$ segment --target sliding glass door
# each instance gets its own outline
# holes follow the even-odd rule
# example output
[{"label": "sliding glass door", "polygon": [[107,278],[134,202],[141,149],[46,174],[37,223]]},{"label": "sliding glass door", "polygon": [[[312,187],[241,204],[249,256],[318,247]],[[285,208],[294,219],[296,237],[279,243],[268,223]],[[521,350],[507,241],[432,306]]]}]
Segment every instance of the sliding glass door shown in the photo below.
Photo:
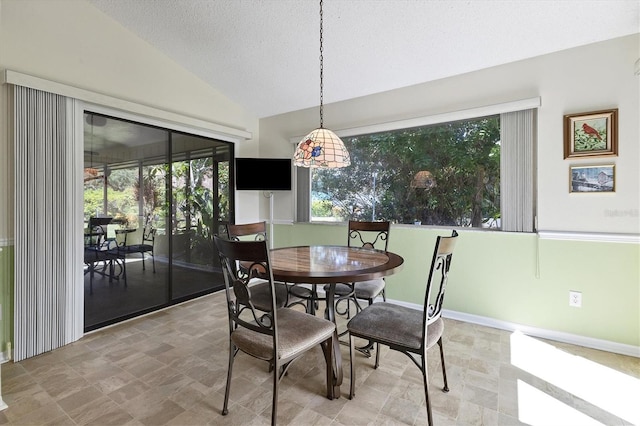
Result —
[{"label": "sliding glass door", "polygon": [[233,210],[233,192],[229,190],[229,166],[233,153],[232,144],[87,112],[85,116],[85,189],[84,193],[85,231],[85,330],[90,330],[223,288],[223,282],[212,237],[228,220]]},{"label": "sliding glass door", "polygon": [[213,289],[219,284],[216,280],[220,267],[217,251],[214,246],[213,238],[229,220],[229,204],[231,195],[229,189],[229,168],[231,152],[228,145],[222,145],[216,141],[191,135],[174,134],[172,140],[171,184],[172,262],[172,299],[181,300]]}]

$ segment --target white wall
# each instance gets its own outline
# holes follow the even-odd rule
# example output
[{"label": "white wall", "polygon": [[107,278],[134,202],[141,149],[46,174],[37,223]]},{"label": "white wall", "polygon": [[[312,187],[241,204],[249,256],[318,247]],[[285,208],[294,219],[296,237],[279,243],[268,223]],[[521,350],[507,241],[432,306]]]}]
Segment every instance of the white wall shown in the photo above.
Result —
[{"label": "white wall", "polygon": [[[538,117],[538,229],[543,230],[640,234],[640,133],[639,122],[640,76],[634,75],[634,63],[640,56],[640,33],[630,36],[559,52],[445,79],[333,104],[325,105],[325,125],[333,131],[454,111],[541,96],[542,102]],[[563,160],[563,114],[619,108],[619,156],[586,160]],[[260,120],[260,155],[265,156],[288,156],[293,152],[289,138],[303,135],[318,125],[318,108],[276,116]],[[616,164],[616,192],[612,194],[569,194],[569,165],[604,164]],[[275,218],[282,221],[293,220],[293,194],[279,194]],[[263,217],[267,217],[266,204],[262,203]]]},{"label": "white wall", "polygon": [[[247,156],[257,149],[258,119],[240,106],[230,100],[117,23],[87,2],[78,0],[36,1],[0,0],[0,70],[7,69],[166,111],[250,132],[255,139],[236,144],[236,156]],[[10,241],[13,235],[12,204],[13,184],[11,159],[13,155],[7,137],[6,85],[0,88],[0,213],[0,241]],[[252,210],[257,195],[242,196],[239,210],[246,211],[245,204]]]}]

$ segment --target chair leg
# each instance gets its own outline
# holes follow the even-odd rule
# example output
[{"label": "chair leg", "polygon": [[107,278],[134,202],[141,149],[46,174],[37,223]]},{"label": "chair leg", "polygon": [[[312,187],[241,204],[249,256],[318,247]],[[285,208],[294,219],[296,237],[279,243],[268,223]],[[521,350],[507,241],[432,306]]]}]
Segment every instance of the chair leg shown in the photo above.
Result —
[{"label": "chair leg", "polygon": [[351,298],[353,301],[355,306],[356,314],[361,311],[362,311],[363,308],[361,306],[355,294],[355,289],[352,297]]},{"label": "chair leg", "polygon": [[312,285],[313,290],[312,292],[314,311],[314,315],[317,310],[320,308],[319,301],[317,290],[317,285],[315,284]]},{"label": "chair leg", "polygon": [[94,267],[95,269],[94,263],[91,263],[89,267],[90,273],[89,271],[90,277],[90,295],[94,294],[93,293],[93,285],[94,271]]},{"label": "chair leg", "polygon": [[127,287],[127,283],[126,266],[126,258],[123,257],[122,260],[122,265],[123,273],[122,271],[124,282],[124,286],[125,288]]},{"label": "chair leg", "polygon": [[280,378],[280,367],[278,362],[274,360],[273,377],[273,382],[272,409],[271,422],[272,426],[276,425],[277,416],[278,394],[278,386]]},{"label": "chair leg", "polygon": [[376,344],[376,350],[375,348],[376,355],[375,364],[374,368],[376,369],[379,367],[380,351],[380,345],[377,341]]},{"label": "chair leg", "polygon": [[427,413],[428,425],[431,426],[433,425],[432,413],[431,406],[431,402],[429,397],[428,386],[428,381],[426,361],[426,357],[424,355],[421,360],[421,367],[423,379],[425,394],[426,407]]},{"label": "chair leg", "polygon": [[145,254],[143,251],[141,254],[142,257],[143,271],[146,270],[145,267]]},{"label": "chair leg", "polygon": [[313,315],[317,314],[316,313],[316,310],[318,306],[317,304],[316,289],[315,285],[316,284],[312,285],[307,298],[306,296],[306,313]]},{"label": "chair leg", "polygon": [[151,251],[152,258],[153,270],[154,274],[156,272],[155,263],[155,257],[153,251]]},{"label": "chair leg", "polygon": [[349,399],[353,399],[355,395],[355,380],[356,382],[354,363],[354,353],[355,345],[353,336],[349,332],[349,342],[350,376],[350,388]]},{"label": "chair leg", "polygon": [[321,343],[321,345],[325,359],[326,367],[326,378],[327,394],[327,398],[331,400],[335,397],[334,393],[333,378],[333,337]]},{"label": "chair leg", "polygon": [[444,392],[449,392],[448,384],[447,380],[445,364],[443,348],[442,336],[440,338],[437,343],[438,343],[440,351],[441,360],[444,383],[443,393]]},{"label": "chair leg", "polygon": [[228,415],[228,402],[229,398],[231,381],[233,365],[235,354],[235,346],[231,340],[229,342],[229,355],[228,370],[224,402],[222,413],[222,415]]}]

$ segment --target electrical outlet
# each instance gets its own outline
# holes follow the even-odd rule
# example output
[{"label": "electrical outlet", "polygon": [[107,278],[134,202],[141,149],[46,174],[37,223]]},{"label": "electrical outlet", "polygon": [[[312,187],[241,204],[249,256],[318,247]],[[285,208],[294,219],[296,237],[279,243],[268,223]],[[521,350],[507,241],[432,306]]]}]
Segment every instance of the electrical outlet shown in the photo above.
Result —
[{"label": "electrical outlet", "polygon": [[582,293],[577,291],[570,291],[569,294],[569,306],[576,307],[581,307],[582,303]]}]

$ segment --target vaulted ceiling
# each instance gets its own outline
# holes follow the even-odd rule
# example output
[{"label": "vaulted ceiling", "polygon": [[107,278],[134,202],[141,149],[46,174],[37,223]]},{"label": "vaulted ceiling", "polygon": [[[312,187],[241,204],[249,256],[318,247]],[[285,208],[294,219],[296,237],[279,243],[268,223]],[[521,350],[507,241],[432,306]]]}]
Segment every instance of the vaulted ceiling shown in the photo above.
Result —
[{"label": "vaulted ceiling", "polygon": [[[640,0],[324,0],[324,102],[329,103],[430,81],[604,40],[640,32]],[[260,118],[319,105],[319,0],[87,0],[92,4],[191,72]]]}]

